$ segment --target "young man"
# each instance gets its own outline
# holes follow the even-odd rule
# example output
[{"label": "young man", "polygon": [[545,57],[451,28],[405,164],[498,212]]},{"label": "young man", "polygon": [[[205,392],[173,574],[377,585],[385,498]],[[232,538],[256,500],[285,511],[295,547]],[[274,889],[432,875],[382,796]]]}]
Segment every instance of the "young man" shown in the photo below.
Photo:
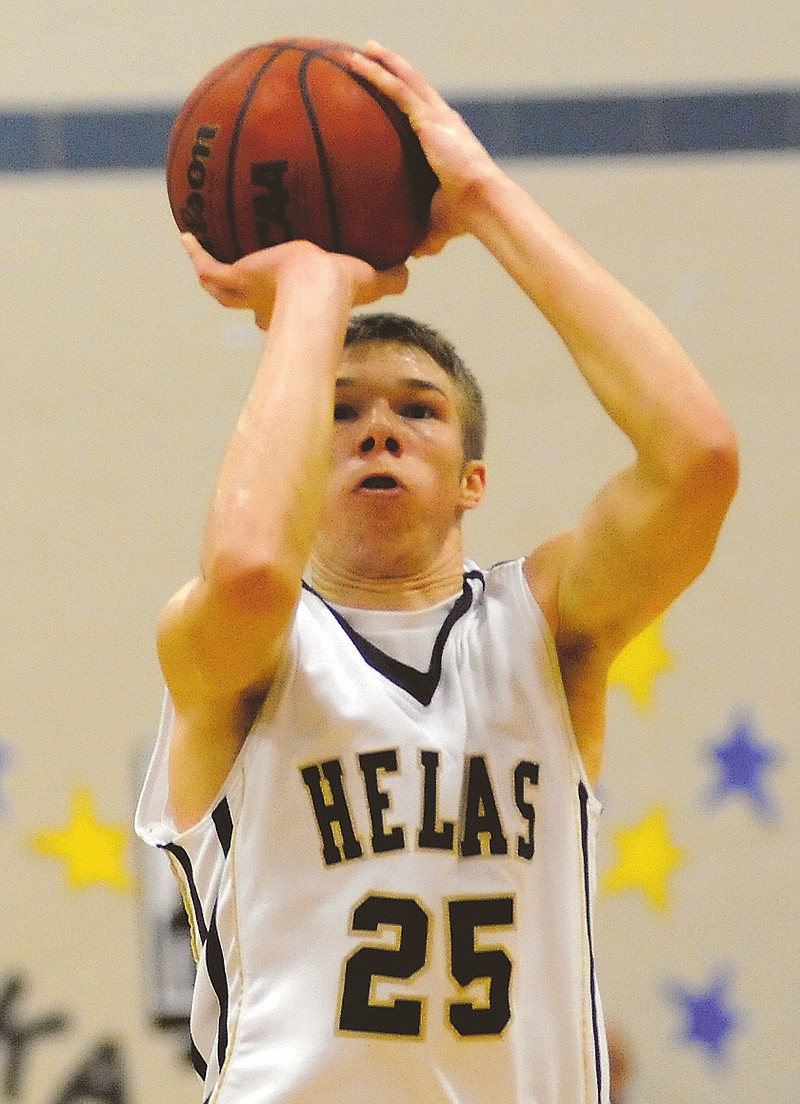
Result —
[{"label": "young man", "polygon": [[362,262],[296,241],[224,266],[187,241],[201,284],[225,306],[250,308],[267,334],[263,357],[219,473],[202,550],[202,573],[168,603],[160,623],[159,652],[170,695],[136,822],[142,836],[168,851],[183,888],[200,962],[191,1022],[197,1064],[208,1099],[224,1104],[299,1102],[573,1104],[608,1101],[608,1066],[590,937],[597,803],[591,789],[600,771],[607,670],[614,656],[697,576],[708,560],[737,481],[736,443],[729,421],[682,349],[650,312],[567,237],[491,159],[459,117],[406,61],[374,44],[351,64],[405,110],[440,181],[424,252],[435,252],[458,233],[476,235],[558,331],[591,389],[634,446],[636,459],[604,488],[574,527],[519,560],[483,572],[464,561],[460,519],[480,502],[485,486],[480,399],[452,349],[426,329],[391,315],[347,327],[353,308],[405,289],[406,270],[378,273]]}]

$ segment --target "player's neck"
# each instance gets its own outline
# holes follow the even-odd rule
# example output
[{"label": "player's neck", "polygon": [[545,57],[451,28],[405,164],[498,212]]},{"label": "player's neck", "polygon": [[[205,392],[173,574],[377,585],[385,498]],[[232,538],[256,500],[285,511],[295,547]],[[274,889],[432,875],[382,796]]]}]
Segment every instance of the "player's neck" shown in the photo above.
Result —
[{"label": "player's neck", "polygon": [[423,567],[373,575],[347,568],[343,565],[312,558],[309,571],[311,585],[326,600],[338,605],[367,609],[407,610],[422,609],[436,604],[460,592],[463,584],[463,556],[459,546],[458,556],[448,556],[440,562]]}]

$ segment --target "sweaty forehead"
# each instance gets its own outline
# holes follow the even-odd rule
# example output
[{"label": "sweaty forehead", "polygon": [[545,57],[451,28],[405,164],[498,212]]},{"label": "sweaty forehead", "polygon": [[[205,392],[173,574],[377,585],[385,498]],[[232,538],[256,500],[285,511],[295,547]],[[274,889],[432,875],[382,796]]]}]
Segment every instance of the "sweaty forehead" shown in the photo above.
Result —
[{"label": "sweaty forehead", "polygon": [[343,385],[350,380],[357,381],[371,377],[411,380],[432,383],[440,389],[449,391],[449,377],[443,368],[427,353],[421,348],[393,342],[367,342],[349,346],[344,350],[336,382]]}]

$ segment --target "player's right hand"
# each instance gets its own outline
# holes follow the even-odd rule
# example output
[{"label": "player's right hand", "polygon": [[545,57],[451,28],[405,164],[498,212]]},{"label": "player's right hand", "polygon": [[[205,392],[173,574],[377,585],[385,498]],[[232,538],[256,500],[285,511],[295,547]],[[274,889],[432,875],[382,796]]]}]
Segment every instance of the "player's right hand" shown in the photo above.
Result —
[{"label": "player's right hand", "polygon": [[401,294],[407,286],[409,273],[405,265],[382,271],[355,257],[327,252],[307,241],[292,241],[249,254],[231,264],[218,261],[205,250],[193,235],[186,233],[181,238],[202,286],[214,299],[229,309],[253,309],[257,326],[264,330],[269,328],[279,293],[284,290],[300,294],[324,294],[326,289],[336,289],[346,296],[352,307],[367,305],[387,295]]}]

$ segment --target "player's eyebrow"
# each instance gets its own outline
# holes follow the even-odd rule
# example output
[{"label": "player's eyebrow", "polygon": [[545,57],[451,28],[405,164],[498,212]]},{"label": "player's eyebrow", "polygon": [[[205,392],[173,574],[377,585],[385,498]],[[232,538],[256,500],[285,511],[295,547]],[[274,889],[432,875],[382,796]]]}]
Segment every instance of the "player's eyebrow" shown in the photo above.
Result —
[{"label": "player's eyebrow", "polygon": [[[406,377],[396,381],[397,389],[403,389],[437,393],[443,397],[448,399],[447,392],[434,382],[416,377]],[[336,381],[336,389],[344,389],[359,386],[362,381],[356,377],[339,376]]]}]

